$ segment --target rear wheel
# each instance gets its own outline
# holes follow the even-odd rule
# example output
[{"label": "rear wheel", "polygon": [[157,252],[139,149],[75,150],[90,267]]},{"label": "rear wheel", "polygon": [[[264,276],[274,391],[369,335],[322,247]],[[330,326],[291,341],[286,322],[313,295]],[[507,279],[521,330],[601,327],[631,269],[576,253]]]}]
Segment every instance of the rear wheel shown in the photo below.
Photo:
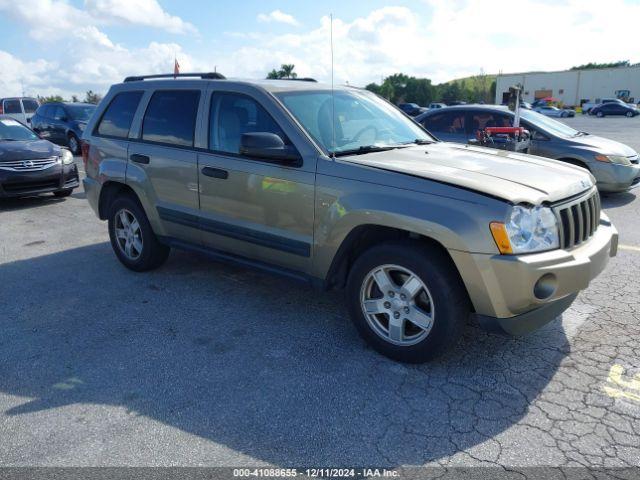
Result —
[{"label": "rear wheel", "polygon": [[596,114],[596,116],[600,118],[604,117],[604,115],[602,111],[598,111]]},{"label": "rear wheel", "polygon": [[439,356],[456,343],[468,318],[470,309],[467,295],[453,264],[443,253],[436,249],[428,249],[418,241],[405,241],[388,243],[371,248],[358,258],[351,269],[347,283],[346,295],[351,318],[362,337],[377,351],[395,360],[413,363],[424,362]]},{"label": "rear wheel", "polygon": [[626,114],[626,115],[628,118],[632,118],[634,115],[635,114],[631,111],[628,111]]},{"label": "rear wheel", "polygon": [[79,155],[80,153],[80,143],[78,138],[74,133],[70,133],[68,137],[68,144],[69,148],[73,155]]},{"label": "rear wheel", "polygon": [[157,268],[165,262],[170,251],[169,247],[160,243],[154,233],[144,211],[137,200],[129,195],[117,198],[111,205],[108,222],[110,238],[113,250],[120,261],[129,269],[140,272]]}]

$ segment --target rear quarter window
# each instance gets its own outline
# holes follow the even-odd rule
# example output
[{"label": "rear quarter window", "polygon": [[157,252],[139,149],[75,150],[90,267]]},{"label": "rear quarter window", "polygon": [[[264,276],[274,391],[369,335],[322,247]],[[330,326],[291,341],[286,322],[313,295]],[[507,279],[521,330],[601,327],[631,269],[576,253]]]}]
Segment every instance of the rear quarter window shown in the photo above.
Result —
[{"label": "rear quarter window", "polygon": [[96,131],[98,135],[103,136],[121,138],[127,138],[130,130],[133,119],[143,92],[135,91],[133,92],[125,92],[117,94],[106,109],[97,127]]}]

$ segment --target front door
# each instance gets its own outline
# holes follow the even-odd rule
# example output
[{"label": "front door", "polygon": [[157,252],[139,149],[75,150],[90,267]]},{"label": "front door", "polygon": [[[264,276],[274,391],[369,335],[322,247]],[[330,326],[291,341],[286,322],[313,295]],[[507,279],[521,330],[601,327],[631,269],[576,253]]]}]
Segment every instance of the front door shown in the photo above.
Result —
[{"label": "front door", "polygon": [[313,234],[315,158],[308,158],[298,167],[258,158],[250,158],[240,154],[239,150],[242,133],[267,132],[278,134],[286,143],[291,144],[289,137],[274,118],[283,115],[269,102],[261,102],[244,92],[211,92],[206,110],[209,114],[207,151],[199,153],[198,163],[202,240],[204,245],[243,257],[303,272],[309,272]]}]

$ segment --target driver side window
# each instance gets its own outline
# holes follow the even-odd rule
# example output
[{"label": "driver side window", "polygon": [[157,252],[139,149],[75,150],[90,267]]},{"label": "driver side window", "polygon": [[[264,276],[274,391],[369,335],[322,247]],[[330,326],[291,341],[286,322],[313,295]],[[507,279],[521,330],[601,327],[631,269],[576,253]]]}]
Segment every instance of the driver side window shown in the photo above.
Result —
[{"label": "driver side window", "polygon": [[283,131],[269,114],[257,101],[246,95],[233,93],[214,93],[211,98],[209,132],[209,150],[235,154],[239,154],[242,133],[265,132],[277,134],[287,144],[291,144]]}]

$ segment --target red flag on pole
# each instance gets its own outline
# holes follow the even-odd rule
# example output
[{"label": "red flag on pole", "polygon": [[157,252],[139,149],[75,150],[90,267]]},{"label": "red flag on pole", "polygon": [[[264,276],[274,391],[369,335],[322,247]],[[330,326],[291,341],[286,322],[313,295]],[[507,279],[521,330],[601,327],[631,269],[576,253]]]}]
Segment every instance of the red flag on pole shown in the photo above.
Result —
[{"label": "red flag on pole", "polygon": [[177,60],[177,59],[174,58],[174,77],[178,75],[180,72],[180,66]]}]

